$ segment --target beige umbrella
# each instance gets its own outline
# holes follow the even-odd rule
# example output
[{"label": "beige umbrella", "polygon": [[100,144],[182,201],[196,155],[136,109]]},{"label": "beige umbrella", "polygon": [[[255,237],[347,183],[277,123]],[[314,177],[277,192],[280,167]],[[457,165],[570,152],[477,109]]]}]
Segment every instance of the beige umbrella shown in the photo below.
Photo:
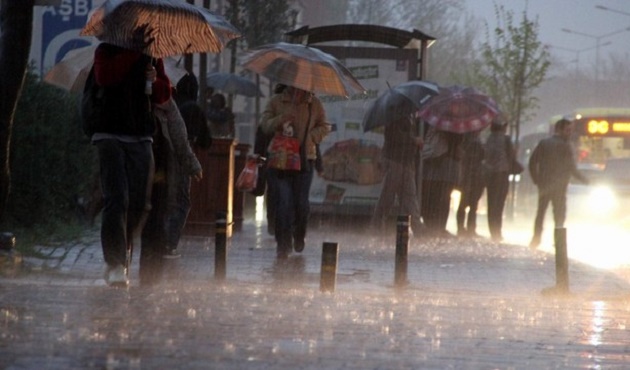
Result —
[{"label": "beige umbrella", "polygon": [[[85,47],[79,48],[69,51],[61,61],[51,68],[49,72],[44,77],[44,81],[74,93],[81,93],[85,84],[86,79],[93,64],[94,54],[97,44]],[[163,59],[166,74],[174,86],[187,72],[183,66],[183,62],[173,57],[169,57]]]},{"label": "beige umbrella", "polygon": [[345,66],[333,56],[313,47],[298,44],[280,43],[265,45],[252,50],[241,59],[242,66],[279,83],[299,88],[303,90],[319,93],[341,96],[348,96],[355,92],[362,93],[366,91]]},{"label": "beige umbrella", "polygon": [[211,52],[216,53],[220,52],[230,40],[240,37],[241,33],[222,16],[207,9],[193,5],[181,0],[108,0],[94,12],[81,32],[81,36],[96,36],[99,40],[113,44],[121,47],[140,51],[152,57],[161,58],[174,55]]}]

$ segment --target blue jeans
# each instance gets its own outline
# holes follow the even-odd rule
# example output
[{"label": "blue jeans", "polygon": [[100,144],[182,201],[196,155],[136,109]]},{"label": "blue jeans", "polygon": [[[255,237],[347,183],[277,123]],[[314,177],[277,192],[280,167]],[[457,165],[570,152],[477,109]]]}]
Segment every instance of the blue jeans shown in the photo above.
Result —
[{"label": "blue jeans", "polygon": [[289,253],[293,247],[293,241],[303,243],[306,235],[306,231],[310,212],[309,195],[311,185],[313,177],[313,166],[309,166],[307,170],[299,172],[281,171],[269,168],[268,179],[273,190],[273,199],[275,207],[275,238],[278,244],[277,249],[278,253]]},{"label": "blue jeans", "polygon": [[142,227],[151,208],[151,190],[150,185],[152,181],[153,154],[150,142],[122,142],[115,139],[104,139],[95,142],[98,151],[104,207],[102,216],[101,237],[102,248],[105,261],[109,266],[127,265],[127,248],[131,246],[134,236]]}]

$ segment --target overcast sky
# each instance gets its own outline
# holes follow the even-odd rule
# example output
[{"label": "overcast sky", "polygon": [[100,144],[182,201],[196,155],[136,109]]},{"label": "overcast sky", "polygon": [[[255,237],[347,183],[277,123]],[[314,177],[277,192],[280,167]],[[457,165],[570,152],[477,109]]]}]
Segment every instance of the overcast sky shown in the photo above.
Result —
[{"label": "overcast sky", "polygon": [[[488,22],[491,28],[495,25],[496,19],[494,12],[494,3],[499,4],[519,15],[527,8],[527,15],[532,18],[538,15],[540,38],[543,43],[553,46],[550,50],[555,57],[567,62],[574,60],[579,55],[580,68],[586,68],[594,63],[596,55],[597,36],[600,40],[600,59],[605,59],[611,51],[623,57],[630,58],[630,31],[617,32],[630,26],[630,0],[465,0],[470,11],[476,16]],[[563,28],[589,35],[587,36],[562,31]],[[602,10],[595,7],[597,4],[606,7],[613,11]],[[621,14],[615,11],[620,11],[628,14]]]}]

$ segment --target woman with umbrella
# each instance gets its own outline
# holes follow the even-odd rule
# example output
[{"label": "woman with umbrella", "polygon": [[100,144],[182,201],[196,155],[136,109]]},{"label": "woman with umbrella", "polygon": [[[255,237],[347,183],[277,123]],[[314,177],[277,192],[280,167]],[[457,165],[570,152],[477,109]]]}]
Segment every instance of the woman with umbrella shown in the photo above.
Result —
[{"label": "woman with umbrella", "polygon": [[310,211],[309,200],[309,194],[313,176],[313,167],[316,156],[316,144],[320,143],[329,132],[324,109],[321,102],[312,93],[288,85],[282,93],[274,95],[267,105],[262,115],[261,125],[264,131],[270,134],[282,132],[291,126],[296,138],[300,139],[302,165],[300,171],[279,170],[272,168],[268,168],[268,180],[274,189],[275,215],[275,238],[277,242],[277,258],[282,259],[287,258],[293,249],[299,253],[304,249],[307,225]]}]

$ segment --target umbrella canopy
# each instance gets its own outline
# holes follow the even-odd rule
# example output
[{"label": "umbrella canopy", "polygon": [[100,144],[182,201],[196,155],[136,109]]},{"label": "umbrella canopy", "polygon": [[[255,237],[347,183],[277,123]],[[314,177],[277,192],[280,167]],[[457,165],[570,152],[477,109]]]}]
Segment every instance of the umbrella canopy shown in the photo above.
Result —
[{"label": "umbrella canopy", "polygon": [[[49,72],[44,77],[44,81],[69,91],[77,93],[81,93],[94,60],[94,54],[97,44],[85,47],[79,48],[69,51],[61,61],[51,68]],[[171,57],[163,59],[166,74],[174,86],[187,72],[184,68],[182,63],[175,58]]]},{"label": "umbrella canopy", "polygon": [[333,56],[313,47],[297,44],[280,42],[273,44],[265,45],[252,50],[241,59],[241,64],[246,68],[277,82],[311,92],[342,96],[348,96],[355,92],[362,93],[366,91],[345,66]]},{"label": "umbrella canopy", "polygon": [[206,79],[207,85],[230,94],[241,95],[249,97],[264,96],[255,83],[243,77],[230,73],[216,72],[208,75]]},{"label": "umbrella canopy", "polygon": [[440,93],[429,101],[422,109],[419,114],[422,119],[439,130],[457,133],[463,133],[481,130],[489,125],[495,117],[499,114],[499,110],[495,101],[487,95],[474,88],[455,85],[444,88],[440,88]]},{"label": "umbrella canopy", "polygon": [[220,52],[230,40],[241,36],[239,31],[222,16],[204,8],[193,5],[181,0],[108,0],[94,12],[81,32],[81,36],[95,36],[102,41],[126,48],[140,51],[152,57],[161,58],[168,56],[183,54],[211,52],[216,53]]},{"label": "umbrella canopy", "polygon": [[415,113],[434,96],[438,95],[439,89],[437,85],[423,81],[415,80],[403,83],[387,90],[378,98],[372,104],[364,115],[363,124],[364,131],[369,131],[380,126],[384,126],[401,118]]}]

